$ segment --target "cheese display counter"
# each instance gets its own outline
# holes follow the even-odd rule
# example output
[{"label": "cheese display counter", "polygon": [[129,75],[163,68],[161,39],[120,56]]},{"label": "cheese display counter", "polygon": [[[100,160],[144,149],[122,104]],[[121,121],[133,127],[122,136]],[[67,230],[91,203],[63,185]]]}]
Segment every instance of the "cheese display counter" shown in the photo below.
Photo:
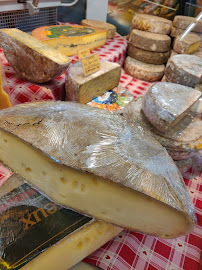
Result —
[{"label": "cheese display counter", "polygon": [[[46,42],[37,40],[39,31],[34,37],[21,34],[19,30],[0,30],[1,83],[6,78],[8,87],[1,86],[0,97],[6,96],[7,103],[0,112],[0,204],[1,220],[0,269],[58,270],[94,268],[123,270],[132,269],[200,269],[202,231],[200,193],[202,184],[201,163],[201,93],[196,86],[201,84],[202,68],[201,58],[194,55],[175,54],[166,65],[171,47],[171,39],[168,35],[171,29],[172,23],[151,17],[136,15],[128,40],[117,33],[111,38],[107,39],[107,30],[99,30],[106,39],[98,48],[91,48],[79,62],[77,55],[64,55],[56,41],[47,45]],[[91,37],[90,43],[96,41],[91,32],[86,34],[90,21],[88,25],[78,27],[70,23],[60,23],[60,32],[58,38],[65,40],[67,30],[74,36],[73,41],[77,40],[78,32]],[[39,62],[45,65],[50,73],[44,71],[45,81],[40,81],[40,74],[31,72],[36,69]],[[172,81],[177,71],[182,81],[183,74],[187,74],[181,86],[178,82]],[[51,40],[54,26],[43,31]],[[196,42],[198,46],[190,47],[193,54],[201,46],[197,35]],[[85,49],[88,41],[80,44],[79,50]],[[27,65],[21,65],[18,51],[22,52],[21,59]],[[149,19],[149,28],[145,29],[142,25]],[[66,40],[62,46],[70,48],[71,44]],[[177,62],[174,72],[171,66]],[[40,65],[40,72],[43,73],[43,65]],[[155,75],[160,65],[161,70]],[[89,74],[85,76],[86,67]],[[190,64],[194,68],[190,72]],[[91,264],[90,268],[85,263]]]}]

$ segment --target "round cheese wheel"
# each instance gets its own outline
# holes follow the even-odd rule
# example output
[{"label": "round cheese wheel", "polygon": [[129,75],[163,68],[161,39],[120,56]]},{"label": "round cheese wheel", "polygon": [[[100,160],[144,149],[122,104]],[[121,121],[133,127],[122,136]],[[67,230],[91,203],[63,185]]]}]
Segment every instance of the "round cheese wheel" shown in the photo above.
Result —
[{"label": "round cheese wheel", "polygon": [[200,58],[196,56],[192,55],[182,54],[178,54],[180,55],[174,55],[169,61],[165,70],[166,81],[180,84],[185,85],[190,87],[194,87],[202,81],[202,62]]},{"label": "round cheese wheel", "polygon": [[[185,30],[191,23],[195,23],[196,21],[197,20],[193,17],[178,15],[177,17],[176,15],[173,21],[173,26],[174,26],[181,29]],[[202,33],[202,19],[200,19],[197,23],[195,27],[194,26],[194,31],[197,32]]]},{"label": "round cheese wheel", "polygon": [[144,31],[161,34],[169,34],[172,25],[172,21],[156,16],[145,14],[137,14],[137,13],[133,16],[132,23],[132,29],[138,29]]},{"label": "round cheese wheel", "polygon": [[143,31],[135,29],[134,28],[130,34],[129,41],[133,46],[134,46],[141,49],[154,52],[166,52],[170,50],[171,40],[171,38],[167,35],[163,35],[152,33],[150,33]]},{"label": "round cheese wheel", "polygon": [[133,77],[141,80],[150,81],[156,81],[160,80],[163,76],[165,68],[165,66],[163,65],[156,65],[144,63],[135,59],[131,58],[133,57],[128,56],[125,61],[124,65],[124,69],[126,73],[127,73]]},{"label": "round cheese wheel", "polygon": [[152,52],[141,49],[136,47],[129,43],[128,46],[128,52],[127,50],[128,55],[137,60],[141,61],[145,63],[159,65],[166,63],[169,57],[170,53],[170,51],[166,52]]}]

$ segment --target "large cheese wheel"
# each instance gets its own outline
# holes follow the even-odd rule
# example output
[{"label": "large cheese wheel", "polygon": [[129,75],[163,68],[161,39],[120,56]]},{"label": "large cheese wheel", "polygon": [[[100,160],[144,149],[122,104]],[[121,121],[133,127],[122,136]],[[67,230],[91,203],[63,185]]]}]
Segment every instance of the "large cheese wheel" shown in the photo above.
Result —
[{"label": "large cheese wheel", "polygon": [[[180,16],[175,16],[174,20],[173,21],[173,26],[177,27],[178,28],[183,29],[185,30],[191,23],[195,23],[196,21],[197,20],[193,17],[178,15]],[[202,33],[202,19],[200,19],[197,23],[193,30],[196,32]]]},{"label": "large cheese wheel", "polygon": [[66,86],[66,100],[71,101],[76,101],[80,103],[86,103],[90,101],[96,97],[103,95],[106,91],[110,90],[118,85],[120,80],[121,72],[121,66],[116,63],[105,61],[100,61],[101,69],[94,73],[86,77],[85,78],[81,62],[74,63],[68,70],[66,77],[65,88]]},{"label": "large cheese wheel", "polygon": [[173,48],[177,53],[184,54],[190,54],[196,52],[199,48],[201,39],[200,38],[200,37],[193,33],[189,33],[191,34],[187,34],[182,40],[180,40],[181,36],[176,37],[174,41]]},{"label": "large cheese wheel", "polygon": [[171,42],[171,38],[167,35],[163,35],[152,33],[150,33],[143,31],[135,29],[134,28],[130,34],[129,41],[133,46],[142,49],[149,51],[160,52],[165,52],[169,51]]},{"label": "large cheese wheel", "polygon": [[133,57],[128,56],[125,61],[124,65],[124,69],[126,73],[127,73],[133,77],[141,80],[150,81],[155,81],[160,80],[163,76],[165,68],[165,66],[163,65],[155,65],[144,63],[135,59],[131,58]]},{"label": "large cheese wheel", "polygon": [[40,27],[32,31],[31,35],[42,41],[48,45],[58,50],[67,56],[71,56],[77,54],[79,49],[80,50],[84,48],[88,48],[92,50],[104,45],[106,41],[107,34],[106,31],[95,29],[89,27],[74,25],[56,25],[52,26],[48,26]]},{"label": "large cheese wheel", "polygon": [[164,82],[160,82],[150,87],[143,100],[142,108],[145,115],[152,125],[160,131],[164,133],[178,123],[191,107],[201,96],[201,92],[190,87],[184,86],[177,84]]},{"label": "large cheese wheel", "polygon": [[185,85],[190,87],[194,87],[195,85],[200,83],[202,79],[202,62],[200,58],[196,56],[192,55],[179,54],[172,57],[169,62],[167,66],[165,71],[166,81],[180,84]]},{"label": "large cheese wheel", "polygon": [[159,65],[166,63],[170,54],[170,51],[166,52],[152,52],[144,50],[141,49],[136,47],[129,43],[128,46],[128,52],[127,50],[128,55],[137,60],[141,61],[145,63]]},{"label": "large cheese wheel", "polygon": [[94,27],[92,28],[100,29],[106,31],[107,31],[107,39],[110,39],[115,37],[116,29],[117,28],[113,25],[109,23],[100,21],[94,20],[83,19],[81,22],[81,25],[89,27]]},{"label": "large cheese wheel", "polygon": [[[175,37],[176,37],[183,34],[185,30],[183,29],[178,28],[174,26],[173,27],[172,25],[171,30],[170,36]],[[202,38],[202,34],[198,32],[195,32],[194,29],[190,32],[193,33],[199,36],[200,38],[201,40]]]},{"label": "large cheese wheel", "polygon": [[133,16],[132,23],[132,28],[138,29],[144,31],[161,34],[169,34],[172,25],[172,21],[156,16],[149,15],[145,14],[136,14]]}]

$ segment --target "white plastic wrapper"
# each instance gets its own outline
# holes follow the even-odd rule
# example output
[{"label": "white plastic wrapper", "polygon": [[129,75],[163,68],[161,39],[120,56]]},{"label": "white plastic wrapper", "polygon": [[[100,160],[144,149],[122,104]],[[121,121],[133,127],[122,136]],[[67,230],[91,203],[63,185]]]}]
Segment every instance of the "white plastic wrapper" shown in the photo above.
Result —
[{"label": "white plastic wrapper", "polygon": [[40,150],[46,155],[56,162],[60,163],[78,170],[86,171],[110,180],[147,195],[164,203],[180,211],[186,212],[194,220],[194,208],[187,191],[182,177],[179,171],[165,149],[138,124],[131,125],[119,115],[114,113],[75,103],[67,102],[38,102],[40,103],[23,104],[0,112],[0,128],[12,133]]}]

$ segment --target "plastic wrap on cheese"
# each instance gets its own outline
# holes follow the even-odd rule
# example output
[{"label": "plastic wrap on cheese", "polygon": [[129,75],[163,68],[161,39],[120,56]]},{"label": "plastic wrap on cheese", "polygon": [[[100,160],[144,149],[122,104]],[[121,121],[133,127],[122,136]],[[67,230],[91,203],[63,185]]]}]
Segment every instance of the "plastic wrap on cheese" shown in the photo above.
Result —
[{"label": "plastic wrap on cheese", "polygon": [[194,215],[194,209],[181,175],[178,170],[173,161],[164,148],[137,123],[130,124],[119,115],[111,112],[102,110],[84,105],[70,102],[37,102],[39,103],[23,104],[0,112],[0,128],[12,133],[37,148],[54,161],[79,170],[86,171],[110,180],[147,195],[164,203],[178,210],[187,212],[193,219]]}]

